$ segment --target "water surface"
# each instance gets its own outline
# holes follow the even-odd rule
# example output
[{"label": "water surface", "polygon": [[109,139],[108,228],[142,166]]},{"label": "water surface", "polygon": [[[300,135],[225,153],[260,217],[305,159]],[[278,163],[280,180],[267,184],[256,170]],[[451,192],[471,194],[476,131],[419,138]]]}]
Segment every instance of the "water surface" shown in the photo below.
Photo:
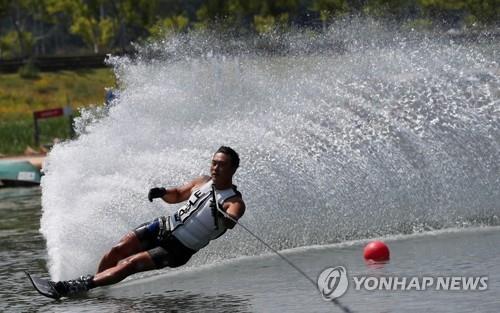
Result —
[{"label": "water surface", "polygon": [[[139,274],[115,286],[94,290],[86,297],[56,301],[41,296],[33,289],[22,271],[27,270],[47,278],[45,243],[39,232],[40,206],[40,190],[36,188],[20,189],[0,189],[0,253],[1,258],[0,277],[1,311],[6,312],[175,312],[341,312],[330,303],[323,300],[310,283],[275,255],[265,254],[260,256],[244,257],[206,265],[190,266],[182,269],[161,271]],[[339,300],[355,312],[420,312],[427,310],[434,312],[497,312],[499,306],[500,278],[499,251],[500,231],[498,227],[452,229],[409,235],[390,236],[385,239],[391,249],[392,260],[382,267],[368,267],[362,259],[362,251],[365,240],[322,246],[308,246],[285,251],[285,255],[314,279],[327,267],[342,265],[346,267],[349,275],[444,276],[488,276],[488,291],[478,291],[355,291],[352,286]]]}]

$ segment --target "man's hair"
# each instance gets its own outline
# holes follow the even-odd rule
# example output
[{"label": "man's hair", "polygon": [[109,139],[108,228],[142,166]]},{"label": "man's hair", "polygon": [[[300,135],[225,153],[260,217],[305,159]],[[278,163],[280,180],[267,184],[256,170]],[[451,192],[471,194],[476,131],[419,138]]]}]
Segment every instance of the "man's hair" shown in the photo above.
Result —
[{"label": "man's hair", "polygon": [[227,146],[222,146],[215,152],[218,153],[223,153],[229,156],[230,156],[231,162],[234,169],[237,169],[239,166],[240,160],[239,156],[237,152],[231,148]]}]

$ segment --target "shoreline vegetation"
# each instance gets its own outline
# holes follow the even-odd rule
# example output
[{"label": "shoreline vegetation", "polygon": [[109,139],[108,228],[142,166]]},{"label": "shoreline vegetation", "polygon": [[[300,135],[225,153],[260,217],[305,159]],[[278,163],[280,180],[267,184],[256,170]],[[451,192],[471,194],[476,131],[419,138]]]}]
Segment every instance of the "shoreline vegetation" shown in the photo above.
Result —
[{"label": "shoreline vegetation", "polygon": [[[71,71],[45,72],[37,73],[37,78],[25,79],[18,74],[0,74],[0,155],[8,156],[22,154],[27,150],[30,152],[39,151],[41,147],[34,147],[34,131],[33,112],[53,108],[70,106],[76,114],[78,108],[93,105],[103,105],[105,96],[105,87],[114,87],[116,83],[113,71],[109,68]],[[40,120],[39,124],[41,132],[41,144],[51,144],[54,138],[65,139],[70,137],[68,117],[58,117],[56,118]]]},{"label": "shoreline vegetation", "polygon": [[44,56],[56,56],[102,54],[122,54],[133,50],[133,44],[159,40],[170,34],[215,28],[231,31],[235,34],[244,36],[269,33],[276,29],[284,31],[291,29],[325,30],[330,25],[341,19],[353,17],[364,19],[372,18],[392,21],[404,28],[413,28],[417,30],[482,30],[500,27],[500,8],[497,0],[290,0],[283,1],[263,0],[154,0],[144,1],[128,0],[106,1],[71,0],[5,0],[0,2],[0,59],[30,58]]}]

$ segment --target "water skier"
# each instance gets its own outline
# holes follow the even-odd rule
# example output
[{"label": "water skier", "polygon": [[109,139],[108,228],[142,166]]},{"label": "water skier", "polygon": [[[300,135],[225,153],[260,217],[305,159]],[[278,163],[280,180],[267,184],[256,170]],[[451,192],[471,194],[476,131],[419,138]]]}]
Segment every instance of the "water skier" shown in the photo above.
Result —
[{"label": "water skier", "polygon": [[213,155],[210,168],[210,176],[202,176],[179,187],[168,189],[161,187],[152,188],[147,195],[150,202],[159,197],[169,204],[187,201],[176,213],[168,216],[162,216],[148,223],[143,224],[124,236],[111,250],[102,257],[95,275],[89,275],[73,280],[54,282],[49,282],[55,291],[54,298],[65,297],[83,293],[93,288],[116,283],[135,273],[167,267],[177,267],[186,264],[191,256],[230,229],[235,226],[235,222],[223,214],[227,214],[236,221],[244,215],[245,207],[241,194],[232,183],[232,179],[239,165],[239,156],[234,150],[228,147],[222,146]]}]

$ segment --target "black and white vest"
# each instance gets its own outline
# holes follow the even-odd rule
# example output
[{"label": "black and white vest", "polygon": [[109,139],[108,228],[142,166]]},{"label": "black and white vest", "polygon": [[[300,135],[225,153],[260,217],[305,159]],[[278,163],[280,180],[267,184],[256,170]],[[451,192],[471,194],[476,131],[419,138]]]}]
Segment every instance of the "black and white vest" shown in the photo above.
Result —
[{"label": "black and white vest", "polygon": [[214,205],[214,200],[213,191],[215,191],[215,198],[220,209],[223,209],[223,204],[228,199],[240,195],[235,186],[231,188],[223,190],[218,190],[212,187],[212,180],[210,180],[196,191],[192,193],[187,203],[183,206],[175,213],[171,215],[169,219],[170,229],[172,233],[182,244],[191,249],[197,251],[206,246],[211,240],[215,239],[224,234],[227,229],[224,224],[224,218]]}]

